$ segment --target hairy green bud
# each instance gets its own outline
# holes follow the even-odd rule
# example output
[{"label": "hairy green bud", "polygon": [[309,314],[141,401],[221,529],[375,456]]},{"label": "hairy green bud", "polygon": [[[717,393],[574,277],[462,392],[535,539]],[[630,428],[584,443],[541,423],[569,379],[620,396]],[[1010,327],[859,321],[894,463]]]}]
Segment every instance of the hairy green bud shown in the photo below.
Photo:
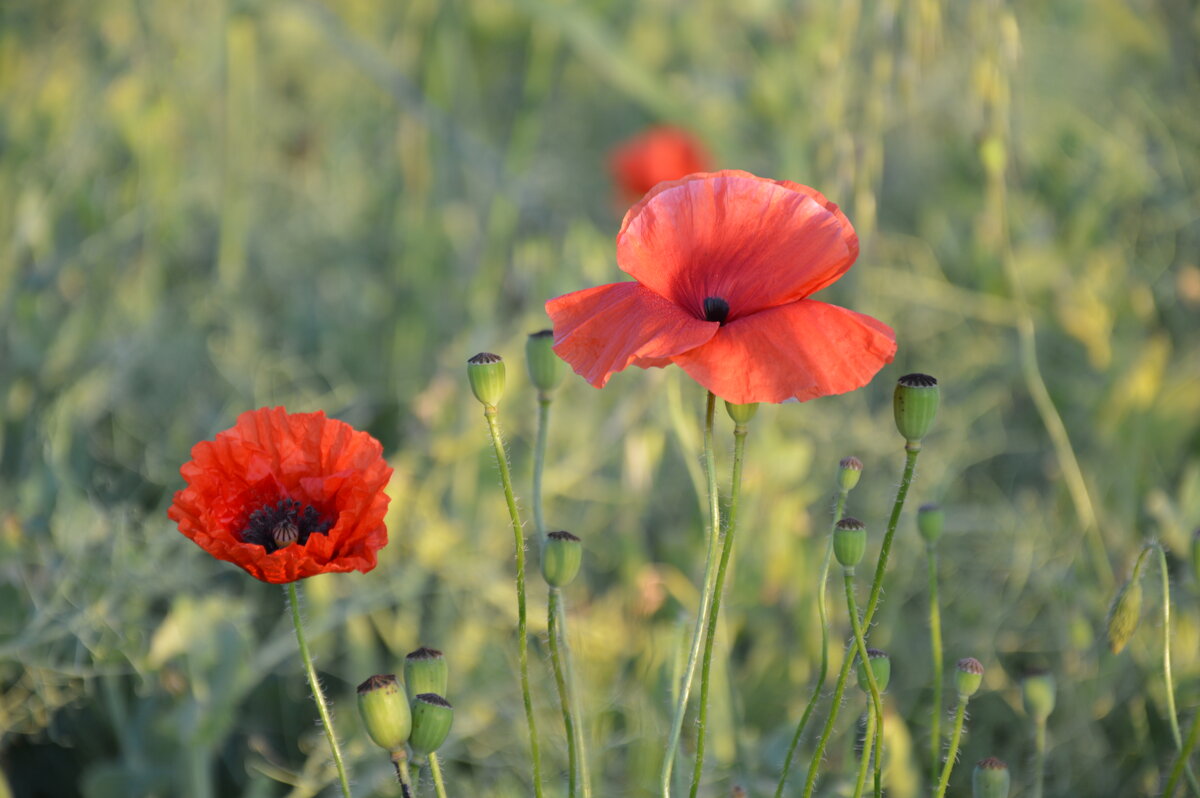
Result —
[{"label": "hairy green bud", "polygon": [[972,696],[981,686],[984,670],[982,664],[975,658],[968,657],[959,660],[956,666],[955,685],[960,698]]},{"label": "hairy green bud", "polygon": [[367,732],[375,744],[388,751],[400,750],[411,735],[412,722],[409,704],[394,674],[384,674],[371,677],[357,687],[357,699],[359,710]]},{"label": "hairy green bud", "polygon": [[912,373],[899,378],[895,389],[893,402],[895,422],[900,433],[912,448],[918,448],[920,442],[928,432],[938,411],[939,401],[938,381],[932,376],[918,373]]},{"label": "hairy green bud", "polygon": [[[880,693],[885,692],[890,682],[891,670],[890,658],[888,654],[878,649],[868,648],[867,652],[869,664],[874,675]],[[869,692],[869,684],[865,664],[860,660],[857,666],[857,677],[859,687],[865,692]]]},{"label": "hairy green bud", "polygon": [[424,693],[432,693],[443,696],[448,694],[448,665],[442,651],[426,647],[422,647],[406,655],[404,665],[405,686],[410,699]]},{"label": "hairy green bud", "polygon": [[526,343],[526,364],[531,383],[543,394],[547,394],[556,389],[561,382],[565,373],[564,363],[553,350],[553,330],[548,329],[529,334]]},{"label": "hairy green bud", "polygon": [[1010,791],[1010,774],[1006,763],[994,757],[989,757],[977,763],[972,775],[973,793],[973,798],[1008,798]]},{"label": "hairy green bud", "polygon": [[484,352],[476,355],[468,360],[468,377],[471,389],[478,400],[487,407],[495,407],[504,395],[506,376],[505,364],[499,355]]},{"label": "hairy green bud", "polygon": [[582,549],[580,538],[568,532],[559,530],[547,533],[541,553],[541,567],[543,576],[548,585],[558,588],[568,585],[577,575],[581,567]]},{"label": "hairy green bud", "polygon": [[923,504],[918,510],[917,519],[918,530],[922,538],[927,544],[932,545],[939,540],[943,532],[945,516],[944,512],[938,504],[932,503]]},{"label": "hairy green bud", "polygon": [[437,750],[447,738],[453,722],[453,709],[450,703],[437,694],[426,693],[416,696],[412,703],[412,733],[409,739],[409,744],[417,756],[424,756]]},{"label": "hairy green bud", "polygon": [[834,553],[839,563],[845,568],[854,568],[864,557],[867,536],[865,524],[857,519],[850,517],[844,517],[835,526],[833,537]]}]

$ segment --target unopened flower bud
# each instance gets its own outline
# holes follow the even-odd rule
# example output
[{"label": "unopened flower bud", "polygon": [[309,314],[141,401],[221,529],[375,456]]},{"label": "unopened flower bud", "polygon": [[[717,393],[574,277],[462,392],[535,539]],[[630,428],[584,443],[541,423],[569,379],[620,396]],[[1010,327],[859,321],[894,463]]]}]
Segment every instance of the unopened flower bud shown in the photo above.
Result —
[{"label": "unopened flower bud", "polygon": [[1008,798],[1010,790],[1010,774],[1006,763],[994,757],[989,757],[977,763],[972,776],[973,792],[973,798]]},{"label": "unopened flower bud", "polygon": [[917,373],[902,376],[898,381],[894,395],[894,414],[897,427],[900,433],[909,444],[918,444],[930,429],[936,415],[939,404],[939,390],[937,381],[933,376]]},{"label": "unopened flower bud", "polygon": [[526,342],[526,363],[531,382],[541,393],[546,394],[556,389],[561,382],[565,372],[563,360],[552,350],[554,341],[553,330],[547,329],[530,334]]},{"label": "unopened flower bud", "polygon": [[548,533],[542,549],[541,560],[542,574],[548,585],[558,588],[568,585],[577,575],[581,567],[582,549],[580,538],[566,531],[554,531]]},{"label": "unopened flower bud", "polygon": [[1128,643],[1137,627],[1141,611],[1142,591],[1139,581],[1135,575],[1121,587],[1110,606],[1107,623],[1107,637],[1111,651],[1118,655]]},{"label": "unopened flower bud", "polygon": [[409,703],[394,674],[372,676],[357,687],[357,698],[359,710],[368,734],[375,744],[388,751],[400,750],[409,738],[412,721]]},{"label": "unopened flower bud", "polygon": [[1054,709],[1056,700],[1056,683],[1053,674],[1046,671],[1037,670],[1026,674],[1021,681],[1021,687],[1025,712],[1032,718],[1039,721],[1045,721]]},{"label": "unopened flower bud", "polygon": [[840,490],[847,493],[851,490],[859,483],[863,468],[863,463],[857,457],[849,456],[842,459],[839,463],[838,483]]},{"label": "unopened flower bud", "polygon": [[417,756],[424,756],[437,750],[447,738],[453,721],[453,710],[450,703],[437,694],[426,693],[416,696],[412,703],[412,733],[409,739],[409,744]]},{"label": "unopened flower bud", "polygon": [[[882,693],[886,690],[890,681],[891,669],[890,658],[888,654],[878,649],[868,648],[867,652],[869,664],[873,672],[878,689]],[[869,683],[864,663],[860,660],[857,667],[857,675],[859,687],[865,692],[869,692]]]},{"label": "unopened flower bud", "polygon": [[835,526],[833,537],[834,553],[839,563],[845,568],[853,568],[861,561],[865,552],[866,538],[866,526],[858,519],[847,517],[840,520]]},{"label": "unopened flower bud", "polygon": [[917,521],[918,530],[921,536],[928,545],[934,545],[942,535],[944,524],[945,514],[941,507],[933,502],[922,505],[918,510]]},{"label": "unopened flower bud", "polygon": [[758,403],[734,404],[726,401],[725,406],[727,413],[736,425],[744,425],[749,423],[757,413]]},{"label": "unopened flower bud", "polygon": [[984,669],[981,663],[975,658],[968,657],[959,660],[956,666],[955,685],[960,698],[972,696],[981,686]]},{"label": "unopened flower bud", "polygon": [[418,694],[431,693],[443,696],[448,695],[448,665],[442,652],[433,648],[422,647],[406,655],[404,666],[405,687],[410,698],[415,698]]},{"label": "unopened flower bud", "polygon": [[502,358],[498,355],[484,352],[476,355],[468,360],[468,377],[471,388],[477,399],[486,406],[491,407],[496,406],[504,394],[506,369]]}]

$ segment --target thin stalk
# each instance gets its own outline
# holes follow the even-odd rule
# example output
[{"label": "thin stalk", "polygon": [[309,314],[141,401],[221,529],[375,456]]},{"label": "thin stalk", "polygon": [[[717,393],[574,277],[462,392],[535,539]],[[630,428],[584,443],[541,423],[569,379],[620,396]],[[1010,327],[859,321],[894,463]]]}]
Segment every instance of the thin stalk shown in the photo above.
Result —
[{"label": "thin stalk", "polygon": [[874,705],[869,703],[867,707],[867,718],[866,731],[863,743],[862,755],[856,780],[853,798],[861,798],[864,789],[875,736],[875,712]]},{"label": "thin stalk", "polygon": [[[1181,751],[1183,747],[1182,737],[1178,723],[1173,684],[1171,663],[1170,644],[1170,586],[1168,568],[1164,548],[1158,543],[1154,541],[1151,545],[1157,550],[1162,584],[1163,648],[1163,671],[1168,709],[1168,716],[1173,739],[1177,750]],[[1200,787],[1189,763],[1185,759],[1184,770],[1193,796],[1200,798]]]},{"label": "thin stalk", "polygon": [[1188,766],[1189,759],[1200,738],[1200,711],[1196,712],[1186,742],[1180,751],[1172,768],[1166,788],[1163,793],[1163,798],[1173,798],[1178,783],[1184,771]]},{"label": "thin stalk", "polygon": [[709,498],[710,527],[703,588],[690,647],[688,662],[684,672],[676,706],[660,779],[660,788],[664,798],[670,798],[671,778],[675,757],[678,747],[696,665],[699,656],[704,629],[704,623],[712,597],[716,563],[718,558],[720,538],[720,512],[714,461],[713,433],[716,396],[708,391],[705,421],[704,442],[704,462]]},{"label": "thin stalk", "polygon": [[[826,546],[818,583],[817,605],[821,629],[821,657],[817,681],[791,741],[779,781],[775,793],[775,798],[781,798],[798,745],[822,692],[828,672],[828,643],[829,633],[826,603],[826,585],[832,554],[832,533],[827,538]],[[848,492],[839,488],[834,514],[833,527],[842,519]]]},{"label": "thin stalk", "polygon": [[871,703],[877,718],[875,733],[877,738],[876,752],[875,787],[876,798],[881,798],[881,771],[884,721],[879,687],[869,660],[863,628],[859,620],[854,591],[854,568],[848,567],[843,569],[845,592],[848,612],[851,620],[855,644],[867,679]]},{"label": "thin stalk", "polygon": [[407,751],[401,747],[399,750],[392,752],[392,760],[397,777],[397,779],[401,786],[401,790],[402,798],[413,798],[416,794],[412,784],[411,777],[409,772]]},{"label": "thin stalk", "polygon": [[946,760],[937,789],[934,794],[934,798],[944,798],[951,772],[956,762],[961,735],[964,723],[966,709],[968,701],[968,697],[961,694],[959,696],[951,738]]},{"label": "thin stalk", "polygon": [[937,779],[940,761],[941,747],[940,725],[942,710],[944,673],[943,668],[943,652],[938,591],[938,567],[936,543],[930,543],[927,548],[931,658],[933,669],[933,694],[931,720],[931,782]]},{"label": "thin stalk", "polygon": [[288,599],[299,648],[312,694],[314,698],[337,771],[341,790],[344,798],[350,798],[351,793],[341,750],[337,740],[330,712],[313,664],[303,627],[299,605],[298,589],[296,582],[289,582],[285,588]]},{"label": "thin stalk", "polygon": [[559,697],[568,749],[568,795],[572,798],[577,794],[578,753],[575,723],[572,714],[572,707],[559,645],[560,630],[558,625],[561,602],[559,589],[550,586],[548,596],[548,640],[556,685]]},{"label": "thin stalk", "polygon": [[429,761],[431,772],[436,794],[438,798],[447,798],[439,760],[435,751],[429,754]]},{"label": "thin stalk", "polygon": [[710,685],[712,657],[723,590],[734,541],[740,496],[744,456],[745,441],[749,428],[744,424],[736,424],[734,432],[735,444],[730,501],[720,561],[709,611],[701,677],[699,712],[695,760],[690,794],[690,798],[696,798],[703,770],[709,689]]},{"label": "thin stalk", "polygon": [[[874,577],[871,594],[862,621],[863,627],[869,629],[880,598],[883,580],[893,539],[906,498],[913,479],[917,458],[920,452],[920,443],[906,443],[906,462],[881,549]],[[814,789],[822,755],[839,713],[849,671],[853,663],[853,658],[850,654],[853,643],[848,646],[835,688],[830,713],[818,743],[817,752],[810,763],[803,798],[811,798]]]},{"label": "thin stalk", "polygon": [[589,761],[580,702],[574,672],[567,622],[567,615],[564,602],[560,601],[558,605],[558,625],[560,632],[559,646],[562,653],[565,680],[575,722],[576,746],[578,753],[579,781],[583,798],[591,798],[592,794]]},{"label": "thin stalk", "polygon": [[543,498],[542,486],[544,466],[547,446],[549,415],[552,397],[546,394],[539,394],[537,424],[534,457],[532,489],[532,499],[535,525],[539,547],[546,532],[544,517]]},{"label": "thin stalk", "polygon": [[1037,716],[1035,720],[1035,746],[1034,765],[1032,798],[1042,798],[1043,792],[1046,739],[1046,721],[1045,717]]},{"label": "thin stalk", "polygon": [[529,734],[533,784],[536,798],[543,798],[539,744],[529,680],[526,604],[525,563],[525,544],[520,516],[514,495],[507,457],[497,418],[497,407],[488,404],[485,408],[485,417],[490,431],[514,535],[516,554],[518,613],[518,633],[520,678],[524,707]]}]

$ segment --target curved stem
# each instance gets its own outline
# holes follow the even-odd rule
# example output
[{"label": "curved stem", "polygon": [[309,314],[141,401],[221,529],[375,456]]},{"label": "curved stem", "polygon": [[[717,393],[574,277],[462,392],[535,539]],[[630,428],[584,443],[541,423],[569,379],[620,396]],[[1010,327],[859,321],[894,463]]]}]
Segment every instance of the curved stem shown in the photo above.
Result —
[{"label": "curved stem", "polygon": [[429,754],[429,760],[431,772],[436,794],[438,798],[446,798],[446,792],[439,760],[435,751]]},{"label": "curved stem", "polygon": [[964,723],[966,707],[968,702],[968,697],[960,694],[956,711],[954,724],[946,760],[938,786],[934,794],[934,798],[944,798],[951,772],[956,762],[959,744]]},{"label": "curved stem", "polygon": [[[1178,723],[1173,684],[1171,663],[1170,644],[1170,587],[1168,567],[1164,549],[1158,542],[1151,544],[1157,550],[1162,584],[1163,648],[1163,671],[1168,709],[1168,716],[1173,739],[1177,750],[1182,750],[1183,745],[1182,737]],[[1185,773],[1193,795],[1200,797],[1200,787],[1189,763],[1185,761]]]},{"label": "curved stem", "polygon": [[1039,715],[1035,720],[1035,747],[1033,781],[1032,798],[1042,798],[1043,792],[1046,739],[1046,718]]},{"label": "curved stem", "polygon": [[[829,632],[826,605],[826,585],[832,554],[832,535],[827,537],[826,546],[818,583],[817,605],[821,628],[821,657],[817,681],[791,741],[784,763],[780,779],[775,792],[775,798],[781,798],[790,770],[793,759],[801,738],[823,689],[828,672],[828,644]],[[833,522],[834,526],[842,519],[848,492],[840,489],[837,496]]]},{"label": "curved stem", "polygon": [[875,734],[875,713],[874,704],[868,702],[867,711],[867,719],[866,730],[863,742],[862,755],[854,789],[853,798],[861,798],[865,785]]},{"label": "curved stem", "polygon": [[1163,793],[1163,798],[1173,798],[1178,783],[1189,761],[1191,754],[1200,738],[1200,711],[1196,712],[1186,742],[1180,751],[1172,768],[1166,788]]},{"label": "curved stem", "polygon": [[696,798],[702,774],[703,766],[712,657],[723,590],[728,566],[731,556],[735,534],[743,468],[745,441],[749,429],[743,424],[736,424],[734,432],[735,440],[731,495],[722,550],[709,612],[702,668],[695,762],[690,793],[690,798]]},{"label": "curved stem", "polygon": [[877,737],[875,778],[877,798],[881,790],[881,770],[883,739],[882,735],[884,722],[880,692],[873,668],[870,664],[862,626],[859,620],[854,591],[854,568],[843,568],[844,584],[848,612],[851,620],[855,643],[867,680],[871,702],[877,719],[875,733]]},{"label": "curved stem", "polygon": [[296,582],[290,582],[285,586],[299,648],[312,694],[314,698],[337,771],[342,793],[346,798],[351,796],[350,788],[341,750],[337,740],[330,712],[313,664],[303,628],[299,606],[298,588]]},{"label": "curved stem", "polygon": [[941,745],[940,723],[942,714],[943,688],[943,653],[938,592],[938,569],[936,543],[927,545],[930,638],[933,675],[933,691],[931,721],[931,781],[936,780],[940,763]]},{"label": "curved stem", "polygon": [[678,747],[696,665],[700,652],[705,620],[712,597],[720,538],[720,513],[714,459],[713,431],[716,397],[712,392],[708,392],[704,436],[704,463],[709,499],[710,527],[703,588],[690,647],[688,662],[682,679],[660,778],[660,789],[664,798],[669,798],[671,786],[671,776]]},{"label": "curved stem", "polygon": [[402,747],[392,753],[392,760],[398,780],[401,786],[401,790],[402,798],[414,798],[415,794],[409,773],[407,751]]},{"label": "curved stem", "polygon": [[488,404],[485,408],[485,416],[491,435],[514,535],[516,554],[518,612],[518,637],[520,678],[524,707],[529,734],[533,784],[536,798],[543,798],[539,745],[529,681],[526,603],[525,565],[525,544],[520,516],[514,496],[510,471],[498,421],[496,407]]},{"label": "curved stem", "polygon": [[560,590],[550,586],[548,596],[548,641],[556,684],[559,697],[568,749],[568,795],[573,798],[577,791],[578,755],[575,724],[572,715],[572,709],[559,644],[560,629],[558,624],[560,603]]}]

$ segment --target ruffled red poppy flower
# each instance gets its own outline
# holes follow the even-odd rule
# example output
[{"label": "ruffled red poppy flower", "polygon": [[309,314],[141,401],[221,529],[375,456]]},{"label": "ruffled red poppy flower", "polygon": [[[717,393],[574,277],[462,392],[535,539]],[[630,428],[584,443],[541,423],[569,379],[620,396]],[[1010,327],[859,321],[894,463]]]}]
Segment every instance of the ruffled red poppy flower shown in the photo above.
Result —
[{"label": "ruffled red poppy flower", "polygon": [[639,199],[660,182],[677,180],[693,173],[708,171],[711,167],[711,159],[703,146],[693,134],[683,129],[670,126],[655,126],[624,142],[614,149],[610,157],[610,167],[615,180],[622,192],[632,201]]},{"label": "ruffled red poppy flower", "polygon": [[325,572],[369,571],[376,566],[376,552],[388,542],[384,519],[389,499],[384,490],[393,472],[382,457],[382,445],[367,433],[357,431],[344,422],[327,418],[323,412],[289,414],[282,408],[264,408],[241,414],[233,428],[219,433],[213,441],[203,441],[192,447],[192,460],[180,468],[188,487],[176,493],[168,514],[182,533],[218,559],[234,563],[258,579],[271,583],[287,583]]},{"label": "ruffled red poppy flower", "polygon": [[850,391],[867,383],[896,353],[895,332],[874,318],[808,298],[846,273],[859,253],[858,237],[840,209],[814,189],[786,181],[773,181],[738,171],[722,171],[658,185],[626,214],[617,239],[617,265],[636,280],[582,290],[548,301],[546,308],[554,324],[555,351],[593,385],[601,388],[612,374],[632,364],[646,369],[676,363],[705,388],[732,403],[799,401]]}]

